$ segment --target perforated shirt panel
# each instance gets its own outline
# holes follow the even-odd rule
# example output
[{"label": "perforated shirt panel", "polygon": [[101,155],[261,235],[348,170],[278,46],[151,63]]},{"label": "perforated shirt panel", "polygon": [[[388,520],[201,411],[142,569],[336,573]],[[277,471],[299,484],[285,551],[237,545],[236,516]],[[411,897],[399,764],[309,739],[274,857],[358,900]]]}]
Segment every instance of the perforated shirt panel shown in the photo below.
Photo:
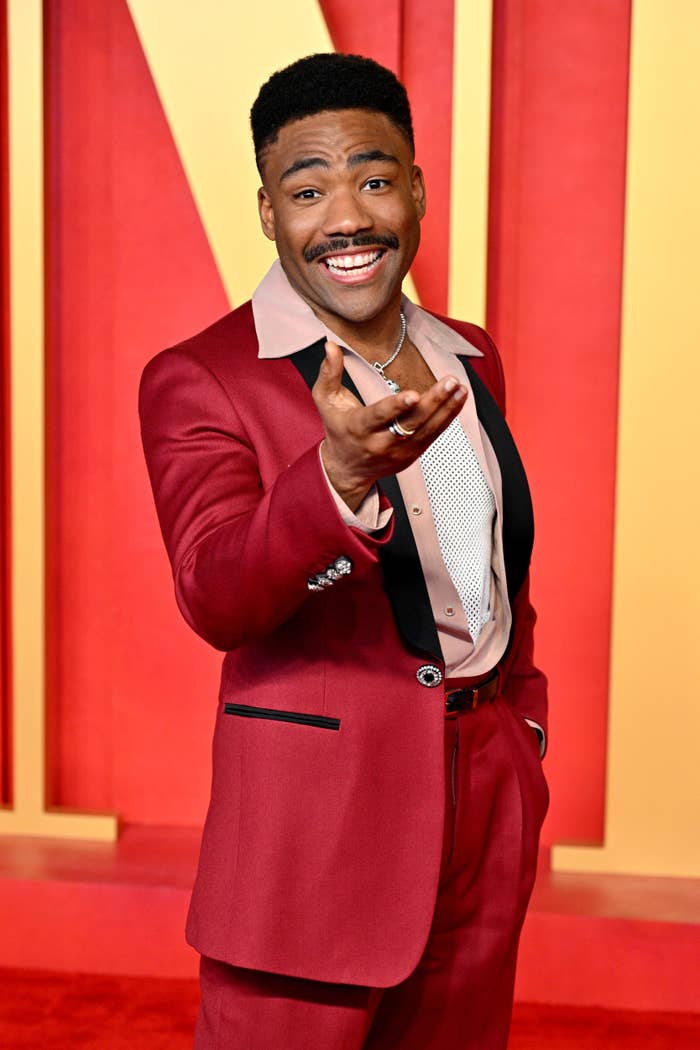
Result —
[{"label": "perforated shirt panel", "polygon": [[455,418],[420,457],[420,461],[442,557],[459,597],[466,616],[472,641],[476,644],[484,624],[490,620],[492,540],[496,508],[495,498],[482,470],[473,448],[459,420]]}]

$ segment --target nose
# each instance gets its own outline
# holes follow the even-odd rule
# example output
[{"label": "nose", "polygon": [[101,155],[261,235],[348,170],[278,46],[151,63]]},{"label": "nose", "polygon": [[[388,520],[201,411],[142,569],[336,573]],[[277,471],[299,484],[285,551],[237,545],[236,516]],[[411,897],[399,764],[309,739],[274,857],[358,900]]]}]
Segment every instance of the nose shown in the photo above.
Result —
[{"label": "nose", "polygon": [[348,188],[344,188],[329,196],[323,222],[323,231],[326,236],[331,237],[339,235],[347,237],[372,228],[374,220],[364,205],[360,195]]}]

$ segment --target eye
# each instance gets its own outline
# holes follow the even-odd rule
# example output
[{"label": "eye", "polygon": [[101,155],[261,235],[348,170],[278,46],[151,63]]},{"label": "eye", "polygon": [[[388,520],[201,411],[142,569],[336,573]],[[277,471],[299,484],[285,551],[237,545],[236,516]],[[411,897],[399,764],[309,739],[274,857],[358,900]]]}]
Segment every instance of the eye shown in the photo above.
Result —
[{"label": "eye", "polygon": [[380,177],[374,177],[369,179],[365,182],[364,187],[370,190],[380,190],[391,183],[388,179]]},{"label": "eye", "polygon": [[293,198],[299,200],[313,200],[320,196],[319,191],[311,188],[305,188],[293,194]]}]

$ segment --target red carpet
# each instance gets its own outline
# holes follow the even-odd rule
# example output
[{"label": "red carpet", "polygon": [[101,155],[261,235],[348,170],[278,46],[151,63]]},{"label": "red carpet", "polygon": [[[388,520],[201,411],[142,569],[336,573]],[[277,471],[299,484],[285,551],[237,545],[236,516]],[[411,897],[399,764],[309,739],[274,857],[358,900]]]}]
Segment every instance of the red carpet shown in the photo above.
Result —
[{"label": "red carpet", "polygon": [[[168,1050],[190,1050],[198,996],[196,982],[191,980],[122,978],[60,974],[17,970],[0,970],[0,1047],[4,1050]],[[516,1004],[509,1050],[695,1050],[700,1044],[700,1015],[649,1013],[528,1004]]]}]

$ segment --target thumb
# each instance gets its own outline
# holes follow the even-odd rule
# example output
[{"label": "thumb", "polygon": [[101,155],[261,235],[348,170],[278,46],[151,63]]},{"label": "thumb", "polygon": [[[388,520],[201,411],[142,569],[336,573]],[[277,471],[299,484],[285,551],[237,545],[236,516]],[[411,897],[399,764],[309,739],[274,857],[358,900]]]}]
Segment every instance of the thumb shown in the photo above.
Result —
[{"label": "thumb", "polygon": [[316,386],[326,394],[334,393],[340,389],[343,370],[343,353],[339,346],[331,341],[326,341],[325,348],[325,356],[320,368]]}]

